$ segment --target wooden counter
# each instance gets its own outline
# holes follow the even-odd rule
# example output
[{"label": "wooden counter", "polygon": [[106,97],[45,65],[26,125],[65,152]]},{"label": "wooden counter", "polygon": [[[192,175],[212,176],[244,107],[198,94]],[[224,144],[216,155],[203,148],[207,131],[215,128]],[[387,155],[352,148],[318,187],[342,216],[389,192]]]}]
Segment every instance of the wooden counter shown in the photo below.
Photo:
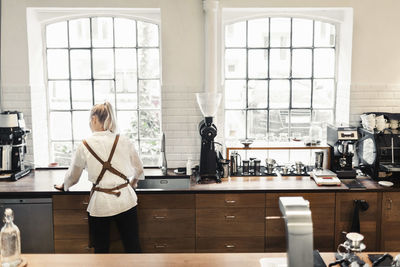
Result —
[{"label": "wooden counter", "polygon": [[[220,191],[223,192],[229,191],[236,192],[254,191],[263,192],[296,192],[294,191],[310,192],[323,191],[342,192],[351,191],[343,184],[340,186],[317,186],[313,180],[307,176],[271,176],[249,177],[231,177],[222,179],[222,183],[196,184],[193,180],[189,187],[184,189],[165,190],[155,189],[137,189],[138,193],[184,192],[190,193],[211,191],[216,192]],[[66,170],[63,169],[45,170],[38,170],[32,171],[29,175],[24,177],[17,181],[0,181],[0,197],[6,195],[26,195],[31,196],[61,194],[67,194],[88,193],[92,185],[88,180],[86,170],[82,174],[79,183],[70,188],[70,192],[60,192],[53,188],[54,184],[62,184]],[[372,180],[364,177],[361,181],[367,187],[364,189],[353,189],[363,191],[377,191],[381,192],[385,191],[394,192],[400,191],[400,188],[394,188],[382,187]],[[155,177],[163,177],[158,169],[145,169],[145,175],[150,178]],[[169,174],[166,178],[173,177],[173,174]]]},{"label": "wooden counter", "polygon": [[[25,254],[21,256],[26,259],[29,267],[40,267],[44,266],[61,267],[81,266],[90,267],[114,266],[113,267],[137,266],[156,267],[154,266],[173,267],[184,267],[188,266],[203,267],[244,267],[260,267],[260,259],[265,258],[287,257],[285,253],[236,253],[214,254],[207,253],[193,254],[188,254],[183,254],[89,254],[85,255],[81,254]],[[320,253],[326,265],[334,261],[334,253]],[[367,254],[364,253],[361,258],[372,266],[371,262],[367,259]],[[391,253],[394,258],[398,253]]]}]

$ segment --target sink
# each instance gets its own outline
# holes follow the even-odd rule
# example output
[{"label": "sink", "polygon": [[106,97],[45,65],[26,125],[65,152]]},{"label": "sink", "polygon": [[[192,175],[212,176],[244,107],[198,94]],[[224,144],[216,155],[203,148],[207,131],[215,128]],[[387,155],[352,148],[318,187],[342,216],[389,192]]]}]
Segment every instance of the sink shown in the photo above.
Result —
[{"label": "sink", "polygon": [[139,180],[137,189],[142,190],[172,190],[185,189],[189,189],[190,185],[190,179],[189,177],[171,178],[164,178],[150,177],[143,180]]}]

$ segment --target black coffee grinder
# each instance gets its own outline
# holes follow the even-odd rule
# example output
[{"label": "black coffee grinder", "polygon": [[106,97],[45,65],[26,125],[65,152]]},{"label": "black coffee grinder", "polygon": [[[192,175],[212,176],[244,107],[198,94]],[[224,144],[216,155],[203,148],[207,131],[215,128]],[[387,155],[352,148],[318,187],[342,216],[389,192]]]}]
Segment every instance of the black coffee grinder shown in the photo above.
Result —
[{"label": "black coffee grinder", "polygon": [[355,151],[355,144],[358,140],[358,134],[357,127],[347,126],[339,126],[327,125],[327,142],[330,147],[331,170],[335,172],[339,178],[355,178],[357,174],[356,170],[352,167],[352,162]]},{"label": "black coffee grinder", "polygon": [[221,176],[220,171],[218,167],[218,160],[217,153],[215,149],[215,144],[214,140],[217,135],[217,127],[213,123],[213,116],[216,114],[218,106],[221,100],[221,94],[215,93],[197,93],[196,97],[201,111],[204,116],[204,120],[200,122],[198,127],[201,138],[201,147],[200,162],[198,179],[198,183],[207,183],[215,181],[220,184],[221,180]]}]

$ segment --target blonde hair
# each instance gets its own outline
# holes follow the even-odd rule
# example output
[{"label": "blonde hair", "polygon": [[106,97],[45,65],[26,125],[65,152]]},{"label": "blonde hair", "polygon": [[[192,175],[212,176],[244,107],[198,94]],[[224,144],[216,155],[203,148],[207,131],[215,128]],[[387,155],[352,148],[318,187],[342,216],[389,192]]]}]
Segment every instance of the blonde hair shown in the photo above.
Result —
[{"label": "blonde hair", "polygon": [[97,104],[92,107],[91,111],[90,116],[96,116],[101,124],[103,124],[103,126],[104,130],[108,130],[112,132],[115,132],[117,128],[116,122],[112,106],[107,100],[104,104]]}]

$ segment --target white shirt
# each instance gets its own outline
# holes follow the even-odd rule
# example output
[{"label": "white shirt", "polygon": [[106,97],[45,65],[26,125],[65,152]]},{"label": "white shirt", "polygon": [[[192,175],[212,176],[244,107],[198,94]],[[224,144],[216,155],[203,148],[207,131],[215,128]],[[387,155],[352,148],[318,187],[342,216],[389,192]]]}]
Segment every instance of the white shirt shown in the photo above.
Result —
[{"label": "white shirt", "polygon": [[[87,209],[91,216],[100,217],[112,216],[128,210],[137,205],[137,196],[132,187],[128,185],[120,190],[121,193],[119,197],[115,195],[97,191],[94,191]],[[136,151],[132,142],[124,136],[120,136],[111,163],[113,167],[125,175],[129,178],[144,179],[144,175],[142,163]],[[64,189],[67,190],[73,185],[78,182],[84,168],[87,168],[89,182],[95,183],[103,165],[89,152],[82,142],[76,150],[71,164],[64,178]],[[107,161],[115,139],[115,134],[108,131],[94,132],[92,136],[85,140],[92,149],[103,161]],[[102,188],[113,188],[126,182],[122,178],[108,171],[106,171],[98,186]]]}]

